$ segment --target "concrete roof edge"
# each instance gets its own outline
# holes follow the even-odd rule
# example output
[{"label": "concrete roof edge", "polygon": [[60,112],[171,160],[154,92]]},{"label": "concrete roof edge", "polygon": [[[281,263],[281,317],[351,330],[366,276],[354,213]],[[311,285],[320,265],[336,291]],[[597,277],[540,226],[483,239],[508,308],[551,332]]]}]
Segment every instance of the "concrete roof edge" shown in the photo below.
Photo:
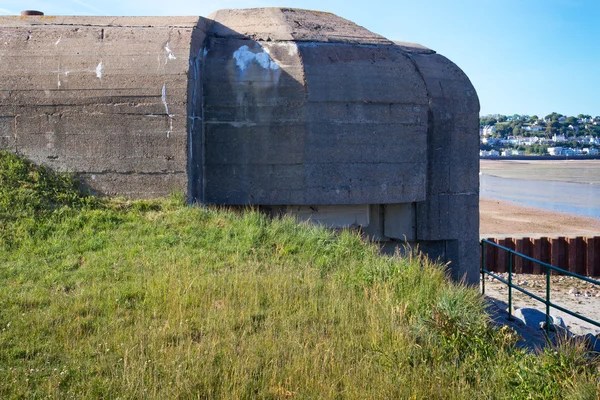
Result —
[{"label": "concrete roof edge", "polygon": [[204,17],[194,16],[154,16],[148,17],[126,16],[46,16],[0,16],[0,27],[11,27],[34,26],[46,25],[51,26],[95,26],[104,27],[108,26],[121,27],[196,27]]},{"label": "concrete roof edge", "polygon": [[425,46],[415,43],[400,41],[393,40],[392,42],[403,50],[409,53],[426,54],[436,54],[436,51],[433,50]]},{"label": "concrete roof edge", "polygon": [[245,38],[257,41],[285,41],[331,43],[366,44],[374,45],[379,44],[393,44],[390,40],[348,20],[331,13],[326,12],[285,7],[268,7],[266,8],[225,9],[215,11],[206,18],[214,20],[219,25],[214,25],[209,35],[219,37],[241,39]]}]

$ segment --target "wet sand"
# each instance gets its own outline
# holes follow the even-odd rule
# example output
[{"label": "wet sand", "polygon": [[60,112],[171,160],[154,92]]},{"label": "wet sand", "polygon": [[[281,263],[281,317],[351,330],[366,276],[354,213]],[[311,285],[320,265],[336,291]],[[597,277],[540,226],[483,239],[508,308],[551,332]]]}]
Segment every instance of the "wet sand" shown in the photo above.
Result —
[{"label": "wet sand", "polygon": [[543,181],[553,181],[577,183],[600,185],[600,160],[508,160],[480,160],[480,171],[484,174],[503,178],[518,179],[531,179]]},{"label": "wet sand", "polygon": [[[600,219],[532,207],[509,201],[480,197],[480,233],[481,237],[600,236]],[[481,160],[480,165],[483,174],[506,179],[531,180],[546,182],[562,182],[594,185],[600,185],[600,160],[539,161],[535,160],[520,161],[512,160]],[[600,288],[570,278],[557,276],[553,278],[551,298],[558,304],[594,320],[600,320]],[[504,311],[506,310],[507,295],[506,284],[493,280],[486,283],[486,296]],[[561,316],[570,330],[577,334],[589,332],[597,334],[600,330],[596,327],[552,308],[551,314]],[[545,275],[516,275],[513,279],[542,297],[545,290]],[[530,307],[545,312],[545,305],[526,296],[514,290],[514,308]],[[577,197],[570,193],[565,193],[566,201],[577,202]],[[521,333],[527,342],[536,343],[533,336]],[[600,200],[594,198],[588,200],[597,205]],[[508,195],[516,196],[512,191]]]},{"label": "wet sand", "polygon": [[[485,198],[480,198],[480,237],[490,237],[583,236],[600,236],[600,220],[564,213],[555,212],[524,206],[511,202]],[[600,321],[600,288],[572,278],[555,276],[553,280],[551,297],[555,303],[594,320]],[[506,317],[507,303],[507,290],[506,285],[496,280],[486,282],[486,297],[491,300],[501,312],[500,316]],[[570,331],[576,334],[594,333],[599,334],[600,330],[594,326],[553,308],[550,314],[562,317]],[[545,275],[523,275],[514,276],[515,282],[543,297],[545,290]],[[514,289],[513,308],[534,308],[545,313],[545,305],[515,290]],[[538,345],[544,341],[535,340],[540,331],[517,330],[524,338],[524,342],[533,345]],[[503,324],[511,324],[502,319]],[[576,290],[577,294],[572,293]]]},{"label": "wet sand", "polygon": [[[594,217],[600,207],[600,198],[597,194],[597,190],[600,185],[600,160],[480,160],[480,167],[482,178],[489,177],[493,184],[490,190],[488,181],[487,191],[482,187],[480,206],[480,236],[510,236],[553,236],[600,235],[600,219]],[[539,196],[540,193],[550,196],[551,200]],[[551,190],[554,186],[559,186],[558,190]],[[571,214],[563,211],[578,213]]]},{"label": "wet sand", "polygon": [[480,202],[480,237],[493,236],[497,237],[504,236],[600,236],[600,220],[571,214],[549,211],[525,206],[512,202],[486,198],[481,197]]},{"label": "wet sand", "polygon": [[480,195],[484,197],[515,202],[522,205],[557,212],[570,213],[590,218],[600,219],[600,160],[512,160],[480,160]]}]

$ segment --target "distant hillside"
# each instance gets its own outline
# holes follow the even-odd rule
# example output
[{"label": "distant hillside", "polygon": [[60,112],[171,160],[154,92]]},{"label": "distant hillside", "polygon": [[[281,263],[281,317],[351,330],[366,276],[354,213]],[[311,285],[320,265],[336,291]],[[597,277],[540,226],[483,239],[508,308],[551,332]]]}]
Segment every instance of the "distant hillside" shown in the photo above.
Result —
[{"label": "distant hillside", "polygon": [[500,137],[511,135],[550,136],[556,134],[580,136],[591,135],[595,136],[600,135],[600,116],[595,116],[580,114],[577,116],[568,116],[557,113],[552,113],[543,117],[516,114],[511,116],[507,116],[498,114],[494,115],[489,115],[480,117],[480,127],[495,127],[495,133]]},{"label": "distant hillside", "polygon": [[592,156],[600,154],[600,116],[593,117],[590,115],[566,116],[555,112],[543,117],[516,114],[511,116],[499,115],[480,116],[480,156],[548,155],[557,156],[578,156],[583,155]]}]

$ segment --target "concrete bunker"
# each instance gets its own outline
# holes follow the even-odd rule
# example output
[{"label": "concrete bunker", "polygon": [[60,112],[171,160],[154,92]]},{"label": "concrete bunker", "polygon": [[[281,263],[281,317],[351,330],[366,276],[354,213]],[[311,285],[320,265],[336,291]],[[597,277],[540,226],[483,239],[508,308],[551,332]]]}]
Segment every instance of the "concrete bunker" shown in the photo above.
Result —
[{"label": "concrete bunker", "polygon": [[207,18],[79,17],[0,17],[0,70],[6,78],[0,89],[0,147],[60,170],[76,171],[100,194],[150,197],[185,188],[192,203],[232,205],[256,205],[335,227],[358,226],[377,240],[410,240],[431,256],[450,262],[454,277],[478,281],[478,98],[466,75],[448,59],[422,46],[391,41],[332,14],[297,9],[267,8],[218,11]]}]

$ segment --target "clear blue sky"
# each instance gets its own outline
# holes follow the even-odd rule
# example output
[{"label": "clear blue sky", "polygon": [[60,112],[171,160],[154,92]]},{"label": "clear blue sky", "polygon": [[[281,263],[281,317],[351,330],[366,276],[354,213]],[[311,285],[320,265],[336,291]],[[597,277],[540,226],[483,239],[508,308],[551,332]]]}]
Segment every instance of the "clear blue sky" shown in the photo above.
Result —
[{"label": "clear blue sky", "polygon": [[499,113],[510,115],[517,113],[542,116],[554,111],[569,115],[585,114],[600,115],[600,0],[391,0],[387,1],[297,0],[135,0],[131,1],[103,0],[0,0],[0,14],[17,14],[24,9],[36,9],[51,15],[207,15],[220,8],[241,8],[279,6],[313,9],[332,12],[365,27],[390,39],[420,43],[435,50],[458,64],[469,76],[478,92],[481,103],[481,114]]}]

